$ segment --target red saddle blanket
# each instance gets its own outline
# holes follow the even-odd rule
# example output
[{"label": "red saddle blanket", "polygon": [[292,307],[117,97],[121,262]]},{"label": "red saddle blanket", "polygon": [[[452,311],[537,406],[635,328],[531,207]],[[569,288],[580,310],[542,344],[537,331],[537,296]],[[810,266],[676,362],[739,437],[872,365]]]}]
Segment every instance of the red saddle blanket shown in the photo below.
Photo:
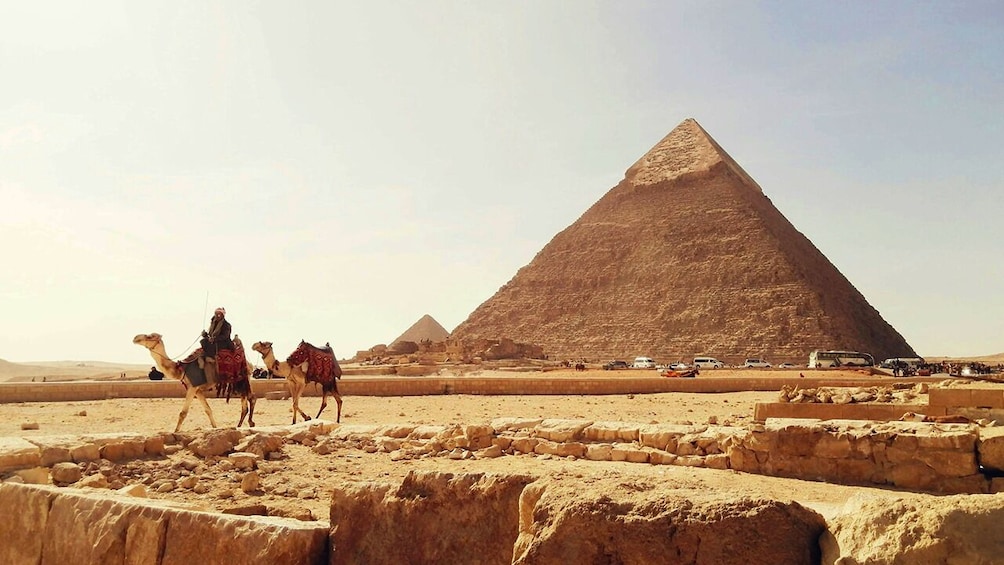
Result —
[{"label": "red saddle blanket", "polygon": [[302,340],[296,350],[287,357],[287,362],[293,365],[298,365],[306,361],[308,362],[307,381],[321,383],[322,385],[333,383],[335,379],[341,377],[342,371],[330,346],[319,348]]},{"label": "red saddle blanket", "polygon": [[[246,358],[242,344],[235,341],[235,350],[230,350],[224,349],[218,350],[216,357],[217,361],[217,383],[223,385],[232,384],[240,381],[245,380],[249,377]],[[190,354],[178,364],[185,365],[196,362],[202,356],[203,348],[198,348]]]}]

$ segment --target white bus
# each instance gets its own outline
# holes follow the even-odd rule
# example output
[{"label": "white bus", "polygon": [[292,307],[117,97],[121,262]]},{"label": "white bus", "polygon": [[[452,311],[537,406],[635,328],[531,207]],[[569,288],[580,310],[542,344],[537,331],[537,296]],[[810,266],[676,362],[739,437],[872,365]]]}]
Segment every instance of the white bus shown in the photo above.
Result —
[{"label": "white bus", "polygon": [[853,351],[812,351],[809,356],[808,368],[847,367],[865,367],[874,366],[874,360],[871,354]]}]

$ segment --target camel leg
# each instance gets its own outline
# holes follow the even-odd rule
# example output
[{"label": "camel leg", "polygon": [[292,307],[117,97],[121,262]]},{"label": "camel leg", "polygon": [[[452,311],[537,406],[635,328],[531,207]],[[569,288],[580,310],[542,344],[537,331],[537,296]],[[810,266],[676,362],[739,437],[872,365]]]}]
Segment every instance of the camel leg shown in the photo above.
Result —
[{"label": "camel leg", "polygon": [[[217,428],[218,425],[214,417],[210,406],[205,396],[204,391],[202,387],[198,387],[196,391],[196,396],[199,400],[203,406],[205,412],[210,422],[211,428]],[[187,404],[186,406],[186,412],[187,410]]]},{"label": "camel leg", "polygon": [[322,392],[322,402],[315,418],[320,418],[320,416],[323,411],[327,405],[327,400],[328,392]]},{"label": "camel leg", "polygon": [[306,383],[297,381],[290,384],[293,390],[293,424],[296,424],[297,414],[303,417],[304,421],[309,421],[311,418],[300,408],[299,403],[303,390],[305,389]]},{"label": "camel leg", "polygon": [[241,402],[242,406],[241,409],[241,415],[238,423],[236,427],[240,428],[248,414],[249,409],[248,408],[248,401],[246,395],[241,395]]},{"label": "camel leg", "polygon": [[174,431],[179,432],[183,423],[186,418],[193,399],[198,391],[198,388],[194,386],[189,386],[187,390],[183,407],[179,415],[176,427]]},{"label": "camel leg", "polygon": [[248,385],[249,391],[247,395],[247,401],[249,406],[248,413],[248,425],[252,428],[256,426],[253,420],[253,414],[256,402],[256,398],[250,390],[250,382]]},{"label": "camel leg", "polygon": [[336,389],[332,394],[336,402],[337,406],[337,411],[336,422],[340,424],[340,417],[342,409],[342,399],[340,395]]}]

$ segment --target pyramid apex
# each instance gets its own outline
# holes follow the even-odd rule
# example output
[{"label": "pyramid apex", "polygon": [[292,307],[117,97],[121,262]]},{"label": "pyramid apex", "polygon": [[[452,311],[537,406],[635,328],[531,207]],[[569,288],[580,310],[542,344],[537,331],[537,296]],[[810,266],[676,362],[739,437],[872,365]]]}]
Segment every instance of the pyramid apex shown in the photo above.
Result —
[{"label": "pyramid apex", "polygon": [[648,185],[666,181],[670,181],[685,175],[709,171],[715,164],[724,163],[757,191],[762,192],[759,186],[721,147],[694,118],[686,118],[628,169],[624,177],[635,186]]}]

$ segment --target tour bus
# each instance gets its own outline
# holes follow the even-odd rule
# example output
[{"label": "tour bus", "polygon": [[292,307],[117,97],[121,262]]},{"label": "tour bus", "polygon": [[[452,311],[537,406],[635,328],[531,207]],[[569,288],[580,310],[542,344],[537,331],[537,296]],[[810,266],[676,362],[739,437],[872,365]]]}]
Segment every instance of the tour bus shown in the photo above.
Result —
[{"label": "tour bus", "polygon": [[852,351],[812,351],[809,356],[808,368],[847,367],[863,367],[874,366],[874,360],[871,354]]}]

